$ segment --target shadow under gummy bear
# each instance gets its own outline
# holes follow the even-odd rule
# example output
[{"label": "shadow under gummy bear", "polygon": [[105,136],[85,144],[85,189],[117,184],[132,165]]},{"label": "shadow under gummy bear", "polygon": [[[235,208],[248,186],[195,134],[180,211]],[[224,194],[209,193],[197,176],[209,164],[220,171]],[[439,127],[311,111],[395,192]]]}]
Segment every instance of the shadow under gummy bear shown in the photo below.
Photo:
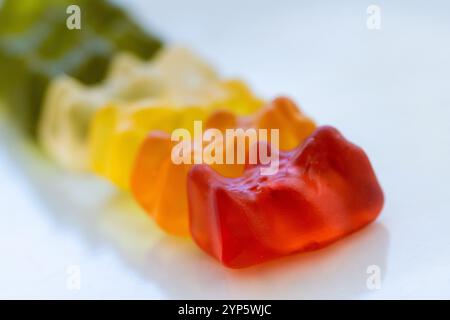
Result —
[{"label": "shadow under gummy bear", "polygon": [[43,156],[36,146],[32,145],[9,130],[3,129],[0,137],[3,147],[25,177],[50,216],[57,224],[80,233],[92,251],[111,249],[135,272],[148,282],[158,287],[167,298],[232,298],[236,299],[279,298],[295,299],[308,298],[347,298],[370,291],[366,284],[368,277],[367,268],[372,265],[377,265],[381,270],[381,279],[386,276],[387,268],[386,261],[389,244],[389,232],[379,221],[327,247],[317,251],[294,255],[249,268],[238,270],[227,269],[198,249],[192,241],[169,236],[160,231],[151,218],[145,214],[128,194],[119,193],[106,184],[94,177],[69,173],[57,167]]}]

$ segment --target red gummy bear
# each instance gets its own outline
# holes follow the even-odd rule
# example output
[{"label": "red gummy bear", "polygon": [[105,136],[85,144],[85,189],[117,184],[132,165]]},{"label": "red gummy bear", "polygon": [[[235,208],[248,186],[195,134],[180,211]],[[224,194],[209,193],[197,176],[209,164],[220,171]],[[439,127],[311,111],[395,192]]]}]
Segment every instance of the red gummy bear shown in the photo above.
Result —
[{"label": "red gummy bear", "polygon": [[206,165],[196,165],[190,170],[188,180],[188,191],[191,234],[200,247],[228,267],[235,268],[243,268],[285,255],[322,248],[374,221],[381,211],[384,200],[383,193],[368,158],[362,149],[346,140],[335,128],[325,126],[319,128],[297,148],[288,152],[280,152],[279,171],[272,176],[261,176],[260,165],[248,166],[240,178],[225,178]]}]

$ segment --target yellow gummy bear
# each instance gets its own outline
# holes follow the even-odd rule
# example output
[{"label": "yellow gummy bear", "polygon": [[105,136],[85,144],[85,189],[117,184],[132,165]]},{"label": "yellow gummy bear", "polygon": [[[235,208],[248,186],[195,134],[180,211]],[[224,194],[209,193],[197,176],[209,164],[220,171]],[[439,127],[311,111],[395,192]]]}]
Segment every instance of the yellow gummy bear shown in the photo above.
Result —
[{"label": "yellow gummy bear", "polygon": [[161,130],[169,133],[177,128],[185,128],[192,132],[194,120],[204,120],[215,110],[229,110],[241,115],[250,114],[262,106],[263,102],[254,96],[243,82],[236,80],[225,81],[217,79],[204,83],[199,86],[192,82],[190,88],[184,87],[182,91],[177,88],[167,88],[166,95],[161,98],[129,105],[111,104],[97,111],[94,118],[90,132],[89,143],[92,168],[96,173],[107,178],[122,189],[129,189],[131,171],[140,145],[148,133],[153,130]]}]

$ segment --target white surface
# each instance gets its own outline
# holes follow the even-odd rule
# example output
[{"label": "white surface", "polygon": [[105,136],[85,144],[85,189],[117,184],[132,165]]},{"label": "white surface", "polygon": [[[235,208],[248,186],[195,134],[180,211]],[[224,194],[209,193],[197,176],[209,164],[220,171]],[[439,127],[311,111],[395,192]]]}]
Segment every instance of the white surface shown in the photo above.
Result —
[{"label": "white surface", "polygon": [[[288,94],[300,102],[306,112],[321,124],[333,124],[351,140],[363,147],[371,159],[385,193],[386,203],[380,219],[372,226],[332,246],[317,252],[286,258],[257,267],[239,271],[226,269],[204,254],[189,241],[182,241],[165,235],[127,198],[93,177],[79,177],[60,170],[20,139],[2,121],[0,133],[0,298],[450,298],[450,169],[450,6],[444,1],[377,1],[382,10],[381,31],[371,31],[366,28],[366,9],[372,2],[355,0],[344,5],[332,1],[316,3],[261,1],[204,1],[127,1],[129,9],[146,24],[155,28],[170,41],[191,46],[218,66],[225,75],[243,77],[260,93],[269,98],[281,93]],[[383,278],[381,289],[371,291],[366,288],[366,267],[374,264],[380,266]],[[81,273],[81,290],[69,290],[67,286],[69,268],[73,265],[79,266]]]}]

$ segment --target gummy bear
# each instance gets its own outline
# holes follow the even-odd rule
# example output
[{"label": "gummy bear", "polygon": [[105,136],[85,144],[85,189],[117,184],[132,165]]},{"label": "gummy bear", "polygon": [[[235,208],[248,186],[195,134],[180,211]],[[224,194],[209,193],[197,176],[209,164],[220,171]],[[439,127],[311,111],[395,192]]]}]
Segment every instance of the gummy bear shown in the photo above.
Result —
[{"label": "gummy bear", "polygon": [[[4,101],[12,118],[28,133],[35,136],[44,93],[50,80],[55,77],[64,74],[69,75],[87,84],[93,84],[103,79],[112,55],[120,51],[129,51],[145,59],[150,58],[161,46],[160,40],[143,29],[136,23],[120,8],[105,0],[2,0],[0,4],[0,75],[0,99]],[[81,12],[81,30],[69,29],[66,24],[68,17],[67,9],[71,5],[78,5]]]},{"label": "gummy bear", "polygon": [[202,249],[228,267],[241,268],[250,266],[290,254],[318,249],[326,246],[365,226],[375,220],[381,211],[384,201],[382,191],[368,158],[362,149],[349,142],[334,128],[325,126],[319,128],[297,148],[288,152],[281,152],[278,172],[271,176],[260,176],[260,165],[248,166],[242,176],[237,178],[225,178],[206,165],[194,165],[188,175],[188,189],[190,229],[193,239]]},{"label": "gummy bear", "polygon": [[[145,139],[141,146],[136,158],[131,177],[131,187],[134,197],[166,232],[180,236],[189,236],[186,181],[188,172],[192,164],[176,164],[172,161],[171,152],[176,143],[172,142],[169,134],[161,132],[152,132]],[[314,122],[301,113],[295,104],[289,98],[278,98],[251,116],[243,116],[239,117],[229,111],[218,111],[211,115],[205,122],[205,128],[216,128],[222,131],[233,128],[279,129],[280,140],[279,145],[282,150],[288,150],[296,146],[314,131],[315,127]],[[228,177],[237,177],[241,175],[244,169],[244,164],[210,164],[214,169],[221,174]],[[226,141],[225,154],[230,146],[235,146],[234,141]],[[203,151],[193,148],[192,153]]]},{"label": "gummy bear", "polygon": [[211,67],[185,48],[177,47],[170,47],[162,49],[150,62],[142,61],[133,55],[125,53],[119,53],[113,60],[107,78],[100,84],[93,86],[85,85],[75,79],[66,76],[60,77],[51,81],[44,100],[42,115],[38,127],[39,141],[50,156],[60,164],[66,168],[77,170],[89,170],[88,133],[93,116],[97,110],[109,103],[115,104],[135,103],[147,99],[165,98],[169,95],[183,95],[194,87],[191,82],[195,81],[199,87],[210,81],[217,79],[217,75]]},{"label": "gummy bear", "polygon": [[91,165],[94,172],[108,179],[121,188],[125,190],[129,189],[130,176],[135,157],[141,144],[147,133],[153,130],[159,130],[170,132],[177,128],[185,128],[192,131],[194,120],[203,120],[215,110],[228,109],[239,114],[249,114],[260,108],[264,101],[255,96],[242,81],[234,80],[222,80],[218,78],[213,80],[199,82],[197,78],[192,80],[184,91],[169,90],[165,98],[132,104],[116,104],[107,106],[97,111],[94,117],[90,131],[89,145]]}]

